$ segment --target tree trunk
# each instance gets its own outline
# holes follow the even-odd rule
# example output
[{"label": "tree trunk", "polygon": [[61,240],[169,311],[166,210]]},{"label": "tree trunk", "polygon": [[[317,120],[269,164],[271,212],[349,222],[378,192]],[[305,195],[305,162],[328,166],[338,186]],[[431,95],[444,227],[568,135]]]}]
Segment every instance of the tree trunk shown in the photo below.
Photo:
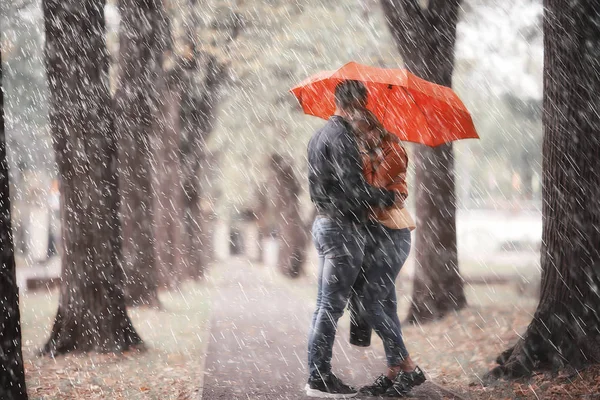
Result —
[{"label": "tree trunk", "polygon": [[157,131],[163,134],[156,137],[156,169],[157,173],[156,190],[158,194],[157,205],[157,243],[159,261],[176,274],[178,281],[190,277],[196,279],[202,278],[210,251],[210,218],[202,207],[203,196],[201,180],[207,176],[200,170],[207,157],[205,149],[207,140],[210,135],[218,101],[217,91],[226,73],[226,68],[213,57],[199,52],[194,29],[198,23],[198,13],[196,1],[192,0],[187,4],[187,23],[184,23],[184,31],[177,48],[177,55],[172,51],[171,65],[166,65],[165,94],[162,114],[164,119]]},{"label": "tree trunk", "polygon": [[16,278],[15,270],[14,247],[11,222],[11,205],[9,193],[9,171],[6,150],[4,115],[4,99],[2,85],[2,58],[0,52],[0,241],[1,245],[0,258],[0,315],[0,398],[8,400],[24,400],[28,398],[26,390],[24,368],[21,347],[22,342],[21,333],[19,301],[19,293]]},{"label": "tree trunk", "polygon": [[[207,56],[205,64],[196,59],[195,66],[202,65],[201,70],[197,67],[188,73],[184,85],[181,114],[181,120],[183,137],[181,149],[181,162],[184,179],[184,200],[186,213],[185,226],[186,236],[189,240],[186,247],[187,252],[188,276],[194,279],[201,279],[204,275],[206,266],[210,258],[211,220],[207,210],[202,210],[202,202],[205,198],[202,182],[210,177],[203,169],[208,163],[209,154],[207,154],[206,143],[213,130],[213,125],[219,100],[218,95],[219,88],[227,74],[226,66],[218,62],[214,56]],[[197,81],[201,76],[203,81]]]},{"label": "tree trunk", "polygon": [[43,5],[46,39],[46,64],[50,96],[50,124],[61,182],[60,187],[64,253],[62,259],[62,275],[58,310],[49,339],[43,349],[43,353],[58,354],[74,351],[98,351],[102,352],[123,351],[142,343],[126,312],[124,292],[124,278],[121,266],[121,227],[119,219],[119,202],[117,160],[117,146],[108,87],[108,57],[105,40],[104,0],[44,0]]},{"label": "tree trunk", "polygon": [[160,279],[162,284],[172,288],[177,287],[186,276],[186,269],[182,262],[183,232],[183,193],[182,189],[183,175],[181,170],[179,153],[180,137],[180,116],[182,92],[182,77],[183,73],[176,61],[171,60],[165,67],[164,74],[159,84],[162,95],[162,103],[160,107],[160,119],[155,122],[152,140],[152,148],[154,152],[153,179],[152,189],[154,201],[153,207],[155,218],[154,230],[156,258],[158,265]]},{"label": "tree trunk", "polygon": [[254,194],[255,204],[254,212],[257,226],[257,235],[259,254],[257,255],[258,259],[257,261],[264,262],[265,258],[264,240],[270,236],[272,232],[269,219],[269,211],[268,188],[267,190],[268,182],[257,187]]},{"label": "tree trunk", "polygon": [[273,215],[275,220],[279,238],[278,267],[283,274],[292,278],[297,277],[302,273],[306,257],[308,236],[300,213],[299,200],[300,185],[290,163],[278,154],[273,154],[270,161],[271,177],[269,181],[274,185],[272,197],[273,203]]},{"label": "tree trunk", "polygon": [[515,346],[502,354],[498,359],[500,365],[489,373],[490,378],[503,376],[511,378],[529,375],[533,370],[566,367],[578,369],[587,364],[600,362],[600,326],[598,289],[600,282],[600,172],[600,99],[597,94],[600,90],[600,77],[597,72],[600,68],[600,5],[594,0],[582,0],[571,2],[560,0],[546,0],[544,24],[544,72],[543,205],[542,209],[543,221],[541,260],[542,276],[540,301],[533,318],[525,333]]},{"label": "tree trunk", "polygon": [[131,0],[120,0],[119,5],[121,21],[119,39],[119,84],[115,96],[116,120],[116,130],[119,140],[119,178],[121,197],[121,214],[123,242],[123,265],[126,275],[126,293],[128,305],[146,305],[159,307],[157,265],[154,252],[153,231],[154,217],[152,208],[150,135],[152,134],[152,122],[157,114],[160,98],[156,85],[156,79],[162,73],[162,57],[165,50],[165,16],[161,0],[153,0],[142,2]]},{"label": "tree trunk", "polygon": [[[456,227],[456,202],[453,144],[444,144],[433,149],[419,144],[414,147],[416,174],[415,185],[417,229],[415,235],[415,274],[412,301],[408,317],[409,321],[423,323],[442,318],[450,312],[464,308],[466,304],[463,283],[458,267]],[[444,86],[451,87],[454,62],[454,49],[460,0],[430,1],[427,8],[422,8],[418,0],[381,0],[388,24],[407,69],[419,77]]]},{"label": "tree trunk", "polygon": [[197,28],[202,25],[201,16],[203,4],[195,0],[187,0],[187,12],[184,18],[184,33],[182,37],[184,51],[182,55],[186,71],[183,82],[181,120],[182,135],[181,150],[181,164],[184,177],[184,194],[183,198],[185,211],[184,228],[186,233],[185,254],[188,276],[193,279],[200,279],[204,276],[206,267],[212,256],[212,211],[202,206],[208,202],[209,194],[205,189],[211,174],[204,169],[210,162],[210,156],[207,152],[206,144],[213,130],[213,126],[219,101],[219,88],[228,74],[226,65],[218,61],[215,56],[201,51],[201,43],[199,43]]}]

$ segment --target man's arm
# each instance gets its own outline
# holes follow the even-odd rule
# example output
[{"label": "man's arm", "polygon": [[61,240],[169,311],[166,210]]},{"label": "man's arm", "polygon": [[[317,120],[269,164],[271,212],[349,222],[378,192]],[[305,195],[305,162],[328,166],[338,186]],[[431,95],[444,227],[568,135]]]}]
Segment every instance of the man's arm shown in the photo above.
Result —
[{"label": "man's arm", "polygon": [[386,189],[373,187],[367,183],[363,175],[361,159],[356,142],[349,134],[339,134],[334,142],[330,143],[331,147],[331,160],[345,195],[357,203],[365,206],[378,207],[388,207],[395,203],[395,192]]}]

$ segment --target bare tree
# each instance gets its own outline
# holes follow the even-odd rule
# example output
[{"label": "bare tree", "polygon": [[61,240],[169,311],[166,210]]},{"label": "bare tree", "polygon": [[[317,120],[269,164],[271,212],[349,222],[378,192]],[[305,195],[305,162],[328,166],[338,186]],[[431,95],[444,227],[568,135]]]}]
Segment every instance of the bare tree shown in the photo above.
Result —
[{"label": "bare tree", "polygon": [[600,285],[600,162],[600,99],[598,95],[600,87],[600,5],[595,0],[544,0],[544,35],[543,194],[543,224],[541,258],[542,277],[540,301],[530,324],[515,346],[504,352],[498,359],[500,365],[491,371],[490,377],[504,376],[513,378],[531,374],[533,370],[567,367],[578,369],[587,364],[600,362],[600,326],[598,289]]},{"label": "bare tree", "polygon": [[0,388],[0,398],[10,400],[24,400],[28,398],[26,390],[24,368],[21,347],[22,343],[19,304],[19,293],[16,278],[15,270],[14,247],[11,222],[11,205],[9,191],[9,172],[7,159],[4,117],[4,94],[2,82],[2,59],[0,50],[0,243],[2,243],[0,253]]},{"label": "bare tree", "polygon": [[[416,269],[414,281],[413,297],[408,319],[422,323],[442,318],[451,311],[464,308],[467,302],[458,266],[456,224],[456,203],[453,144],[445,144],[434,148],[416,145],[414,153],[416,172],[415,186],[417,226],[415,244],[415,259]],[[419,77],[444,86],[451,87],[454,62],[454,49],[460,0],[450,0],[421,2],[417,0],[381,0],[389,27],[407,69]]]},{"label": "bare tree", "polygon": [[59,306],[50,337],[41,352],[57,354],[73,351],[98,351],[102,352],[123,351],[142,343],[126,312],[123,271],[121,267],[121,226],[119,218],[118,163],[117,140],[114,130],[111,102],[108,87],[108,56],[105,40],[104,0],[43,0],[43,7],[46,38],[46,64],[50,96],[50,128],[54,143],[60,180],[61,209],[63,228],[63,250]]},{"label": "bare tree", "polygon": [[126,275],[126,294],[129,305],[140,305],[159,306],[158,291],[158,275],[156,259],[154,251],[154,219],[151,188],[152,173],[150,139],[153,132],[153,122],[158,116],[160,97],[156,79],[161,76],[163,55],[166,49],[168,24],[161,0],[152,0],[141,2],[134,0],[120,0],[119,69],[120,75],[114,103],[116,112],[115,125],[119,140],[119,179],[121,194],[121,217],[123,236],[123,262]]}]

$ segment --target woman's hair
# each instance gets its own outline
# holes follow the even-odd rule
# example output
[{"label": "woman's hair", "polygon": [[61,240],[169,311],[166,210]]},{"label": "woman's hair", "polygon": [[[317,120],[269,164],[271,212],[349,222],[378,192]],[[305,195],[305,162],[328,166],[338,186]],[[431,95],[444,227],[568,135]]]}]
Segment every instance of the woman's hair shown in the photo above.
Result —
[{"label": "woman's hair", "polygon": [[365,86],[361,81],[355,80],[345,80],[339,83],[338,83],[335,89],[335,104],[340,108],[347,109],[358,104],[362,105],[366,104],[367,98],[367,90]]},{"label": "woman's hair", "polygon": [[353,122],[358,125],[359,124],[365,127],[360,129],[366,132],[368,132],[376,129],[380,131],[380,133],[384,133],[385,129],[381,123],[373,113],[369,110],[365,108],[365,109],[361,110],[357,118],[355,118]]}]

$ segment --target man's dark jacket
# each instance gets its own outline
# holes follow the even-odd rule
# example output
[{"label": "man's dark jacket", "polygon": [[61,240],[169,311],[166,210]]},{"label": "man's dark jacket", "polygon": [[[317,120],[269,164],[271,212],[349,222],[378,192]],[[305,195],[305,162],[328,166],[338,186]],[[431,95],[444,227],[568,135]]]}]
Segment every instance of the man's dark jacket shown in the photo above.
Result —
[{"label": "man's dark jacket", "polygon": [[[328,216],[341,222],[366,223],[371,207],[389,207],[396,201],[394,192],[371,186],[367,183],[363,175],[362,164],[354,132],[351,126],[341,116],[332,116],[324,127],[315,133],[308,144],[308,170],[309,190],[311,199],[319,213]],[[351,316],[351,327],[350,342],[355,345],[366,346],[370,345],[371,327],[361,316],[360,287],[364,282],[357,281],[353,288],[349,304]]]}]

